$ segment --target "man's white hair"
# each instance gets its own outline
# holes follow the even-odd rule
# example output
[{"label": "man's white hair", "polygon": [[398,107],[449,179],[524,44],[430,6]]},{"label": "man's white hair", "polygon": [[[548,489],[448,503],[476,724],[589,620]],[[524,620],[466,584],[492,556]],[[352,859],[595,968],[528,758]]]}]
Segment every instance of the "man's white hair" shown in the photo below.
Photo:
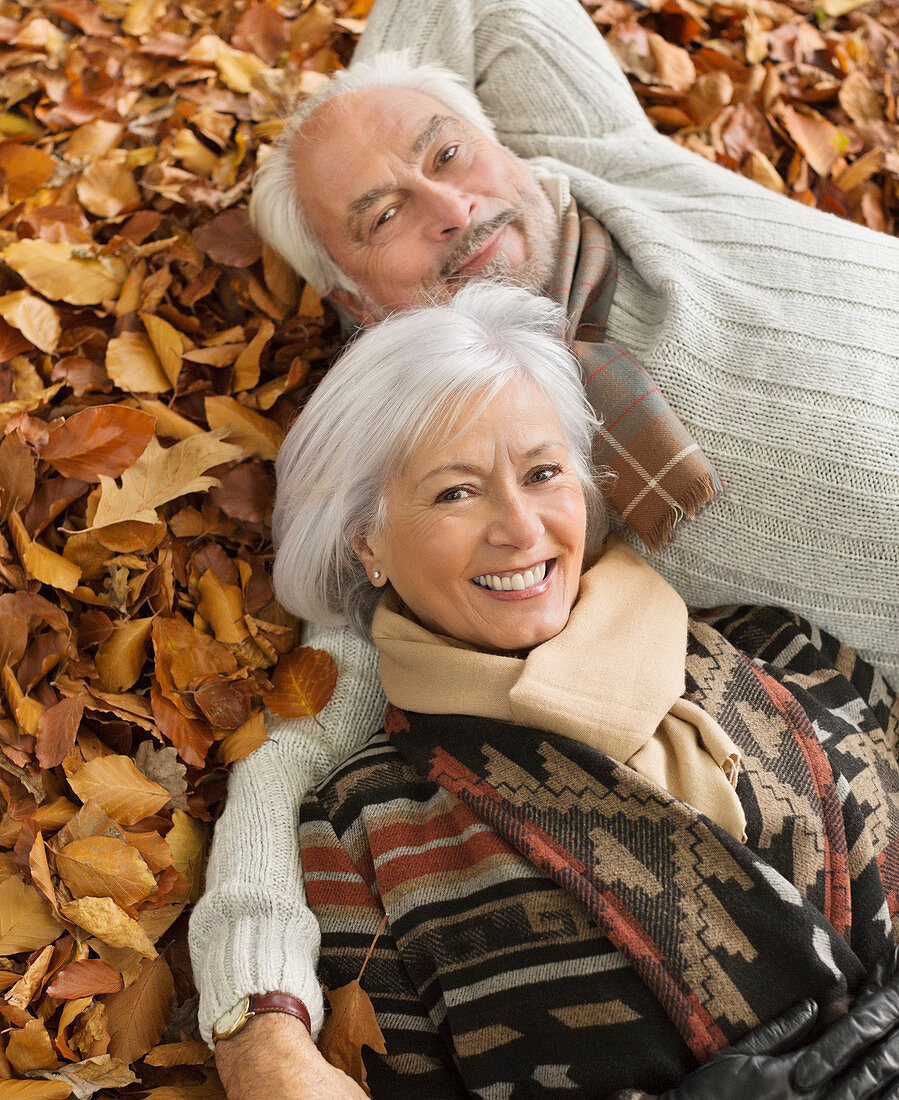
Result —
[{"label": "man's white hair", "polygon": [[276,140],[269,156],[256,171],[249,208],[251,220],[263,240],[286,259],[295,270],[323,296],[337,287],[357,296],[358,288],[334,262],[312,229],[299,199],[297,181],[303,166],[298,162],[296,146],[298,133],[309,116],[325,102],[364,89],[389,87],[408,88],[428,95],[445,105],[448,109],[495,140],[495,131],[476,96],[455,73],[434,64],[411,66],[406,53],[384,53],[371,61],[358,64],[336,74],[335,78],[299,105]]},{"label": "man's white hair", "polygon": [[591,450],[598,423],[582,387],[579,366],[564,342],[565,315],[558,305],[521,288],[481,280],[465,286],[447,303],[397,313],[359,335],[335,362],[290,430],[278,455],[273,531],[277,551],[273,574],[275,592],[281,604],[302,618],[322,624],[348,623],[359,633],[367,636],[380,591],[372,586],[353,548],[356,540],[383,528],[390,482],[400,471],[420,440],[433,428],[450,433],[463,428],[457,413],[474,398],[481,409],[512,381],[524,379],[537,385],[554,408],[573,467],[586,495],[592,544],[605,534],[606,512],[596,487]]}]

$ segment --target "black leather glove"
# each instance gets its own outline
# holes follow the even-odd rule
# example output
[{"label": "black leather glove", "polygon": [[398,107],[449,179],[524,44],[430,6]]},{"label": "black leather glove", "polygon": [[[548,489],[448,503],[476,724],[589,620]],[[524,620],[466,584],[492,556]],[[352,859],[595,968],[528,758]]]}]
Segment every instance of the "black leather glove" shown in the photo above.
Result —
[{"label": "black leather glove", "polygon": [[[818,1009],[814,999],[804,1000],[780,1016],[761,1025],[737,1043],[721,1051],[685,1078],[676,1088],[666,1091],[659,1100],[899,1100],[899,948],[893,949],[877,964],[848,1012],[833,1023],[814,1040],[797,1049],[817,1021]],[[648,1095],[625,1089],[615,1100],[648,1100]]]}]

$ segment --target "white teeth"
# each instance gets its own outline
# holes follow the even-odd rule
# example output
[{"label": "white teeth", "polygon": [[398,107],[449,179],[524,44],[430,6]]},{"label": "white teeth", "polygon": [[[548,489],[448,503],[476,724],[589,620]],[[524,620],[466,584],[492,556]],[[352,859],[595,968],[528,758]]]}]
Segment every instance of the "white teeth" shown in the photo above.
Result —
[{"label": "white teeth", "polygon": [[502,577],[496,575],[486,574],[474,578],[474,582],[480,586],[497,591],[523,591],[539,583],[546,577],[546,561],[532,568],[520,573],[516,573]]}]

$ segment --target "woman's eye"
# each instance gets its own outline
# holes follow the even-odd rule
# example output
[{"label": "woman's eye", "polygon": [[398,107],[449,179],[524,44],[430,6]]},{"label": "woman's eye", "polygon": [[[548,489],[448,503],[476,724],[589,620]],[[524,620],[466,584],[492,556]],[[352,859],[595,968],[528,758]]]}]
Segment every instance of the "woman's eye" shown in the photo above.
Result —
[{"label": "woman's eye", "polygon": [[533,471],[530,480],[537,483],[548,481],[561,472],[561,467],[556,464],[541,467]]},{"label": "woman's eye", "polygon": [[437,498],[438,502],[449,502],[466,499],[468,492],[464,487],[454,487],[441,492]]},{"label": "woman's eye", "polygon": [[451,145],[442,151],[437,158],[438,164],[442,165],[447,163],[455,157],[459,147],[458,145]]}]

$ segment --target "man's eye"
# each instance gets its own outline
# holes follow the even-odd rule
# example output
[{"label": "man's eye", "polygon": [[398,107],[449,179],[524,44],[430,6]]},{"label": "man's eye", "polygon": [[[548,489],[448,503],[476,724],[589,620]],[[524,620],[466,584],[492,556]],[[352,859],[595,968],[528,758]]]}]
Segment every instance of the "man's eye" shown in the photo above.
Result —
[{"label": "man's eye", "polygon": [[438,164],[442,165],[447,163],[454,158],[459,149],[459,145],[450,145],[440,153],[437,159]]},{"label": "man's eye", "polygon": [[397,206],[392,206],[381,213],[375,221],[373,228],[376,230],[391,220],[395,215],[397,211]]}]

